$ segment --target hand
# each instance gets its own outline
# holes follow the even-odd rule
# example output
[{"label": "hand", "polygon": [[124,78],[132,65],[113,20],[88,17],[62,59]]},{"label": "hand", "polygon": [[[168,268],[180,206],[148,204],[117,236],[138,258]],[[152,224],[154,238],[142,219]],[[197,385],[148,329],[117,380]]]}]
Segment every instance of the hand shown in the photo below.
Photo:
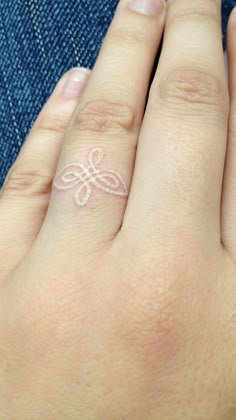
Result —
[{"label": "hand", "polygon": [[[218,0],[171,0],[168,4],[146,1],[138,8],[139,0],[121,0],[92,73],[85,73],[75,98],[69,97],[74,88],[65,95],[62,80],[39,117],[6,180],[0,197],[0,277],[1,285],[0,308],[0,419],[7,420],[233,420],[236,416],[236,105],[236,12],[231,15],[228,32],[229,90],[227,85],[222,48],[220,5]],[[147,106],[144,111],[151,72],[165,24],[164,42],[158,68],[149,93]]]}]

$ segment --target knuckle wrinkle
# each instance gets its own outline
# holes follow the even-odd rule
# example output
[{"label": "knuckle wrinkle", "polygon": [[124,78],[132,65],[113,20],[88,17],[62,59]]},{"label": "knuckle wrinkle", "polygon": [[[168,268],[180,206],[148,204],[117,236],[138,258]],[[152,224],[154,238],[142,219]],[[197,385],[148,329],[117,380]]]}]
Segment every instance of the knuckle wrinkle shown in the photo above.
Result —
[{"label": "knuckle wrinkle", "polygon": [[73,125],[78,131],[82,132],[87,131],[99,133],[112,132],[120,131],[131,132],[134,130],[135,122],[135,113],[128,105],[110,102],[101,100],[97,100],[88,103],[79,110],[73,121]]},{"label": "knuckle wrinkle", "polygon": [[4,191],[19,194],[23,196],[28,196],[43,195],[49,193],[51,190],[52,178],[50,174],[46,171],[42,169],[22,167],[15,167],[10,170],[7,176],[4,186]]},{"label": "knuckle wrinkle", "polygon": [[159,86],[159,93],[161,100],[169,105],[173,104],[179,106],[183,105],[191,109],[200,110],[207,108],[213,108],[214,110],[218,109],[222,111],[222,106],[226,101],[226,89],[224,83],[217,78],[217,77],[203,71],[188,69],[182,69],[171,72],[166,78],[161,80]]}]

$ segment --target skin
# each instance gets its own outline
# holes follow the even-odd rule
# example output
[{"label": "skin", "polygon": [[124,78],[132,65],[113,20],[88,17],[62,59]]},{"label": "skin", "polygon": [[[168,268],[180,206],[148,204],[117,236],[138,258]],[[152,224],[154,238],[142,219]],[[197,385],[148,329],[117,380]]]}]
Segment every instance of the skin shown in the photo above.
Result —
[{"label": "skin", "polygon": [[[92,73],[84,73],[84,80],[77,95],[65,97],[63,86],[69,75],[64,76],[39,116],[5,181],[0,198],[0,416],[3,420],[184,420],[232,420],[236,418],[236,104],[236,12],[231,15],[228,28],[229,84],[225,72],[221,37],[220,0],[174,0],[164,5],[163,13],[158,16],[149,16],[130,10],[128,1],[121,0]],[[119,173],[128,189],[128,196],[116,196],[93,186],[87,204],[79,207],[74,200],[76,188],[61,190],[52,185],[61,170],[72,161],[88,166],[88,154],[95,148],[102,148],[104,155],[101,166]],[[146,110],[145,105],[151,71],[165,25],[163,49],[157,71],[150,90]]]}]

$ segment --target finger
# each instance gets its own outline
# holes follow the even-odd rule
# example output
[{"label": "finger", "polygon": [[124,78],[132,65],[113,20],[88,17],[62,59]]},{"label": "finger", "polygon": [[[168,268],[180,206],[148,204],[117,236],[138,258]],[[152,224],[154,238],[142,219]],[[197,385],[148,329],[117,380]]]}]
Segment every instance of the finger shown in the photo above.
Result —
[{"label": "finger", "polygon": [[228,135],[228,144],[225,165],[225,170],[223,187],[222,200],[221,226],[222,232],[222,241],[224,245],[231,253],[236,254],[236,8],[234,8],[229,20],[227,32],[227,44],[228,66],[229,82],[230,104],[230,113]]},{"label": "finger", "polygon": [[[176,231],[192,240],[193,236],[204,241],[207,234],[220,241],[220,211],[221,191],[226,143],[228,111],[228,92],[224,64],[221,29],[220,0],[174,0],[169,3],[163,47],[157,72],[150,91],[149,99],[140,137],[132,190],[125,223],[138,226],[144,230],[148,236],[169,238]],[[145,219],[145,225],[140,222]]]},{"label": "finger", "polygon": [[132,174],[136,145],[142,119],[151,72],[164,27],[165,13],[165,2],[156,0],[134,0],[132,1],[121,1],[109,30],[85,93],[73,116],[68,128],[63,146],[53,190],[52,199],[47,218],[56,231],[60,230],[71,241],[73,234],[78,244],[78,231],[84,248],[87,241],[94,246],[101,241],[107,241],[114,237],[121,225]]},{"label": "finger", "polygon": [[73,69],[65,74],[56,87],[52,95],[42,110],[29,134],[19,155],[7,176],[1,192],[0,203],[0,254],[5,264],[0,263],[0,275],[3,270],[8,270],[7,264],[12,268],[28,252],[34,241],[42,224],[48,206],[51,189],[51,185],[55,172],[64,132],[75,107],[85,87],[90,73],[85,69]]}]

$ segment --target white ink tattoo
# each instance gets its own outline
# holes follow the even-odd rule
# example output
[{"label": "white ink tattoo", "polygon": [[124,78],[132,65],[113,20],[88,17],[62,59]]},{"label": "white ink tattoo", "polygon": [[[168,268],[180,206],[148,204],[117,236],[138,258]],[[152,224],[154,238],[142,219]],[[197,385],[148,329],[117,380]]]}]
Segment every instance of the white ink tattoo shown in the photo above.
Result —
[{"label": "white ink tattoo", "polygon": [[88,160],[88,165],[86,166],[80,163],[72,162],[65,166],[56,177],[53,184],[58,190],[66,190],[72,188],[77,185],[79,186],[74,196],[76,204],[81,207],[86,205],[90,198],[92,193],[92,187],[102,190],[111,195],[124,196],[124,197],[128,196],[128,191],[125,183],[121,175],[116,171],[109,169],[103,169],[98,166],[101,162],[104,156],[104,154],[101,148],[95,148],[89,153]]}]

